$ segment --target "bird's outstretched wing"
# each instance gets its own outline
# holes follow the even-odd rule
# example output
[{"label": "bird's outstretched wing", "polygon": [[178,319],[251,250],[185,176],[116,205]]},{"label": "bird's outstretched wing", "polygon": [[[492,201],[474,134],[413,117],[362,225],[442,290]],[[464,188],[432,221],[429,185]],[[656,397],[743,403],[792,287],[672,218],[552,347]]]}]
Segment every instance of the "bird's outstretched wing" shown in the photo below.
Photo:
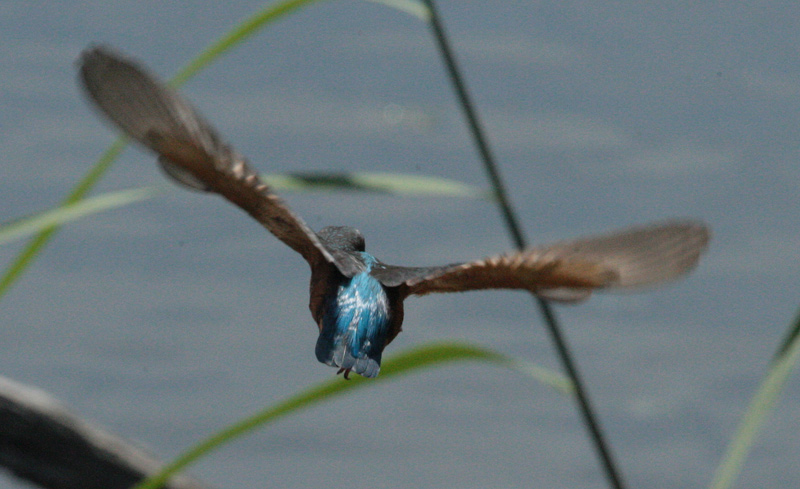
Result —
[{"label": "bird's outstretched wing", "polygon": [[105,47],[91,47],[82,54],[80,62],[80,74],[84,87],[90,98],[105,116],[127,135],[157,153],[160,163],[168,175],[178,183],[190,188],[218,193],[248,213],[278,238],[303,256],[312,266],[322,260],[335,264],[343,274],[350,276],[357,272],[353,263],[336,259],[301,218],[294,214],[280,198],[271,191],[244,159],[221,139],[216,132],[184,98],[135,63]]},{"label": "bird's outstretched wing", "polygon": [[374,267],[371,273],[386,286],[401,286],[407,295],[422,295],[435,292],[457,292],[481,289],[525,289],[550,300],[575,301],[587,298],[594,289],[630,288],[645,286],[675,279],[691,270],[706,247],[709,239],[709,231],[703,224],[691,221],[670,221],[647,226],[632,228],[603,236],[583,238],[496,256],[471,262],[438,267],[414,268],[385,265]]}]

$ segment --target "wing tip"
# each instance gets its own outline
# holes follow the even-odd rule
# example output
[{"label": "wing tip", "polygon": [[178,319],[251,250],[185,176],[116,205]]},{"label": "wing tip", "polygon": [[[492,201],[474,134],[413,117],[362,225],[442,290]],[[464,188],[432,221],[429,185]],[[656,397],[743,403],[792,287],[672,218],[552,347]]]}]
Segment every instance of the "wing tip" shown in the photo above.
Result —
[{"label": "wing tip", "polygon": [[86,88],[91,88],[95,86],[96,82],[102,74],[108,72],[113,64],[117,64],[124,58],[107,45],[98,43],[93,43],[82,50],[76,62],[79,68],[79,72],[85,83]]},{"label": "wing tip", "polygon": [[704,222],[693,219],[676,219],[641,228],[642,233],[651,233],[651,249],[643,249],[626,267],[619,270],[619,280],[615,283],[609,284],[609,288],[631,288],[655,286],[661,283],[673,282],[688,274],[698,266],[701,257],[707,251],[712,235],[710,227]]}]

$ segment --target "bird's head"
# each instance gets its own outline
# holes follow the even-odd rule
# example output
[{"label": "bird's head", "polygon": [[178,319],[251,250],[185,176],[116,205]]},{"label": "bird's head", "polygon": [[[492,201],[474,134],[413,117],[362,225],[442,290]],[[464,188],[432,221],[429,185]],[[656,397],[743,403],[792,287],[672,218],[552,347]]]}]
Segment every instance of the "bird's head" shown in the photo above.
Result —
[{"label": "bird's head", "polygon": [[346,226],[327,226],[317,233],[319,238],[328,249],[339,250],[350,252],[361,252],[365,251],[365,240],[360,231],[354,228]]}]

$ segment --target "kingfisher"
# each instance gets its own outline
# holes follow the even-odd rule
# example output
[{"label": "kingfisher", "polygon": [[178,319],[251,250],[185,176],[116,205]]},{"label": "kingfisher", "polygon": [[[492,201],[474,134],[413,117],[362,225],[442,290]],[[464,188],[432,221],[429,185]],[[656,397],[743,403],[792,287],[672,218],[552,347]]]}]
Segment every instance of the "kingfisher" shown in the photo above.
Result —
[{"label": "kingfisher", "polygon": [[677,279],[695,267],[709,240],[710,232],[703,223],[690,219],[671,220],[629,228],[603,235],[569,240],[467,262],[425,267],[407,267],[386,264],[365,251],[365,239],[355,227],[329,226],[315,232],[265,184],[244,157],[227,144],[186,99],[138,63],[106,46],[91,46],[82,53],[79,63],[80,79],[87,95],[99,111],[124,134],[157,154],[159,164],[170,179],[186,188],[218,194],[240,208],[306,260],[311,270],[309,309],[319,331],[315,351],[318,361],[336,368],[346,379],[351,372],[370,378],[378,376],[383,350],[401,331],[405,298],[433,293],[458,292],[486,289],[522,289],[547,300],[572,303],[587,299],[594,290],[632,289]]}]

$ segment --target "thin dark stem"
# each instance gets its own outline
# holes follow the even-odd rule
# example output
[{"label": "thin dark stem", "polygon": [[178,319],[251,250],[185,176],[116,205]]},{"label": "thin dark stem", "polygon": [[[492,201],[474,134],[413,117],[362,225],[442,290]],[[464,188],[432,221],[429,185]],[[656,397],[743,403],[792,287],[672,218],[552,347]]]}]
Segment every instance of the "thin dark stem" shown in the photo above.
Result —
[{"label": "thin dark stem", "polygon": [[552,307],[543,299],[535,297],[563,367],[569,377],[574,384],[579,410],[593,442],[605,474],[610,486],[615,489],[623,489],[625,485],[617,468],[610,447],[606,441],[593,408],[586,388],[558,324]]},{"label": "thin dark stem", "polygon": [[[433,0],[424,0],[430,11],[432,30],[450,78],[467,121],[470,130],[499,203],[504,221],[518,250],[526,247],[526,241],[515,213],[512,208],[504,185],[483,130],[449,45]],[[610,486],[615,489],[623,489],[624,485],[593,409],[586,389],[562,333],[554,312],[549,303],[537,297],[537,303],[564,369],[574,384],[579,409],[594,444]]]},{"label": "thin dark stem", "polygon": [[487,141],[485,137],[482,125],[474,109],[446,37],[433,1],[426,1],[432,17],[430,20],[434,36],[461,106],[466,118],[473,137],[499,205],[506,225],[517,248],[522,250],[526,245],[526,240],[509,200],[508,195]]}]

